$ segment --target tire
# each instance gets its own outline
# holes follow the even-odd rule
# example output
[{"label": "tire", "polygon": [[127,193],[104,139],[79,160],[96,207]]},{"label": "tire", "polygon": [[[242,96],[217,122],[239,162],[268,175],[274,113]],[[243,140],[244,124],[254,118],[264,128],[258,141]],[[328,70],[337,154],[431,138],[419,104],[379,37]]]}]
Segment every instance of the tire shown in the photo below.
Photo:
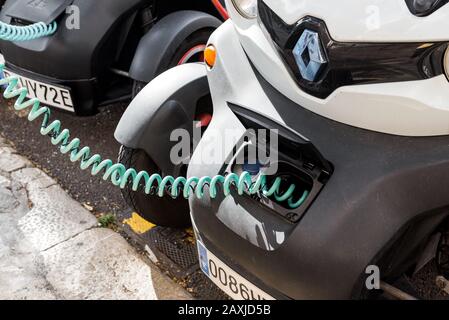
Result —
[{"label": "tire", "polygon": [[[189,205],[187,200],[183,198],[172,199],[168,194],[161,198],[155,195],[146,195],[142,184],[137,191],[132,191],[132,183],[128,182],[126,186],[122,191],[123,198],[132,209],[146,220],[156,225],[160,226],[176,228],[185,228],[191,225]],[[142,150],[133,149],[122,146],[120,150],[118,162],[129,168],[133,168],[139,171],[145,170],[151,174],[156,173],[162,174],[160,170],[147,154]]]},{"label": "tire", "polygon": [[[188,53],[197,48],[201,46],[205,47],[210,36],[213,30],[209,29],[203,29],[205,30],[200,30],[192,34],[183,41],[174,54],[168,61],[168,64],[164,66],[160,66],[159,73],[161,73],[174,67],[181,64],[193,62],[199,62],[203,60],[201,55],[196,54],[188,59],[184,59]],[[134,99],[141,90],[145,87],[147,83],[138,80],[134,80],[132,92],[132,98]]]}]

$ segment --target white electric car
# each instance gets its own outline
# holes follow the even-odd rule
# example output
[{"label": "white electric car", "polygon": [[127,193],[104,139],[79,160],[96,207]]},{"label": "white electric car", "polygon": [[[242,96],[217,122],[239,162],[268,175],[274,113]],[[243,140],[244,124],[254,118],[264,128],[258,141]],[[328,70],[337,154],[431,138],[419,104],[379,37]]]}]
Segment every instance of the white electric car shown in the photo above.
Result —
[{"label": "white electric car", "polygon": [[[151,144],[157,116],[170,112],[160,106],[171,105],[173,110],[195,110],[195,102],[209,87],[213,116],[190,160],[187,177],[224,175],[243,170],[234,160],[235,153],[245,153],[250,147],[246,140],[236,143],[222,138],[222,133],[232,130],[245,137],[249,130],[276,129],[278,137],[278,162],[259,166],[277,165],[278,170],[272,177],[280,177],[309,196],[298,208],[292,208],[282,199],[257,195],[240,195],[236,192],[227,197],[191,197],[189,202],[191,216],[196,233],[202,270],[223,290],[235,299],[328,299],[373,298],[381,292],[380,288],[399,298],[410,298],[414,288],[403,288],[402,293],[390,288],[400,279],[407,278],[435,257],[440,275],[448,277],[449,153],[449,31],[449,4],[440,0],[227,0],[226,6],[231,18],[213,33],[208,45],[216,54],[207,67],[197,64],[178,67],[158,78],[145,88],[125,114],[116,134],[117,139],[127,147],[144,149],[160,158],[169,151]],[[155,115],[145,115],[138,104],[155,95]],[[219,161],[204,161],[211,144],[223,146]],[[379,270],[377,285],[367,286],[367,280],[373,271]],[[134,119],[138,119],[133,135],[125,124]],[[161,85],[170,82],[169,92],[160,93]],[[253,166],[251,172],[256,177],[259,173]]]}]

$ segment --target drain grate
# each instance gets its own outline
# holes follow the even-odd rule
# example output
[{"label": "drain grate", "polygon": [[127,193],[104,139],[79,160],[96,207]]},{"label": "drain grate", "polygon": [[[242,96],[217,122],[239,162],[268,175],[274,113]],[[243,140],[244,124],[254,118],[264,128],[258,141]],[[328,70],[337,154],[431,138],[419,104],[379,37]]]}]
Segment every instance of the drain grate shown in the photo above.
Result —
[{"label": "drain grate", "polygon": [[189,289],[191,289],[193,295],[202,299],[207,300],[230,300],[230,298],[225,294],[199,270],[190,276],[189,276],[186,284]]},{"label": "drain grate", "polygon": [[198,265],[198,261],[196,248],[193,244],[189,243],[185,240],[187,234],[182,231],[159,227],[156,227],[149,231],[146,236],[148,241],[147,243],[154,251],[154,247],[174,263],[187,272],[193,268],[197,269]]}]

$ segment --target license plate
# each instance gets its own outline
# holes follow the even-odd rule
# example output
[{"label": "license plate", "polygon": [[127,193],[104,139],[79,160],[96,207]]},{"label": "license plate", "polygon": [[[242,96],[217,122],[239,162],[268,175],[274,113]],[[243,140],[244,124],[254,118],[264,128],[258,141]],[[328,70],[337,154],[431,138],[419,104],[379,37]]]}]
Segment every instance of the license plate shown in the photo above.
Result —
[{"label": "license plate", "polygon": [[202,242],[197,241],[198,252],[201,270],[211,281],[234,300],[274,300],[274,298],[244,278],[239,274],[230,268],[206,248]]},{"label": "license plate", "polygon": [[40,100],[43,105],[57,108],[72,112],[74,112],[74,108],[73,101],[71,95],[70,90],[62,87],[49,84],[41,82],[22,76],[16,74],[6,69],[5,68],[4,73],[5,77],[13,76],[17,76],[19,80],[18,86],[27,88],[28,92],[27,97],[31,99],[32,98],[36,98]]}]

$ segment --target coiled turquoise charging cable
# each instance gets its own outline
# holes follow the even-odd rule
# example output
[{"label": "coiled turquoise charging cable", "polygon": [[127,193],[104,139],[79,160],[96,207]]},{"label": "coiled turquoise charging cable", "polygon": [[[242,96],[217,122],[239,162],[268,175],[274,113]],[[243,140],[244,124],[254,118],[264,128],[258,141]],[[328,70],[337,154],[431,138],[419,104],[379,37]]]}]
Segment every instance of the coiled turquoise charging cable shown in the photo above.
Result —
[{"label": "coiled turquoise charging cable", "polygon": [[[0,80],[0,86],[8,85],[3,95],[7,99],[17,98],[14,107],[16,111],[29,109],[28,120],[33,121],[42,116],[41,134],[50,136],[52,145],[59,145],[61,154],[69,154],[72,162],[80,161],[80,169],[85,170],[91,168],[91,174],[95,176],[103,172],[103,180],[110,180],[114,185],[124,189],[128,183],[132,181],[132,189],[136,192],[143,181],[145,187],[144,192],[149,195],[154,193],[155,188],[157,196],[162,197],[168,192],[174,198],[182,196],[186,199],[193,195],[200,199],[206,194],[206,186],[208,186],[210,198],[216,198],[220,189],[225,196],[230,196],[233,185],[240,196],[246,193],[252,195],[261,194],[266,197],[273,197],[279,202],[286,202],[291,209],[299,208],[307,199],[309,192],[305,190],[301,197],[295,201],[293,197],[296,186],[293,184],[281,195],[282,178],[277,177],[270,188],[267,184],[267,177],[262,174],[258,176],[257,181],[253,182],[250,173],[244,172],[240,175],[233,173],[226,176],[219,175],[212,177],[192,177],[188,178],[167,176],[163,177],[158,174],[151,174],[145,171],[139,172],[132,168],[127,168],[122,164],[116,163],[109,159],[103,160],[99,154],[91,155],[91,149],[86,146],[81,148],[81,142],[79,138],[70,139],[70,130],[61,128],[60,120],[55,120],[50,123],[51,111],[48,107],[40,105],[40,101],[36,98],[27,99],[28,90],[18,85],[19,80],[15,75]],[[57,27],[56,22],[47,27],[43,22],[31,26],[21,27],[11,26],[0,22],[0,39],[11,41],[21,41],[34,39],[55,33]],[[0,73],[3,73],[4,65],[0,65]]]},{"label": "coiled turquoise charging cable", "polygon": [[44,24],[46,23],[41,22],[26,26],[16,26],[10,25],[0,21],[0,40],[13,41],[27,41],[32,40],[53,34],[57,29],[57,24],[58,23],[54,22],[49,25]]},{"label": "coiled turquoise charging cable", "polygon": [[[60,120],[55,120],[50,123],[51,111],[48,107],[40,105],[40,101],[35,98],[27,100],[27,89],[18,85],[18,79],[15,75],[0,80],[0,86],[7,85],[3,95],[7,100],[17,97],[14,107],[16,111],[29,109],[28,120],[33,121],[42,116],[41,134],[50,136],[52,145],[60,145],[60,153],[69,155],[72,162],[80,161],[80,169],[85,170],[91,168],[91,174],[95,176],[103,172],[103,180],[109,180],[116,186],[123,188],[131,181],[133,190],[137,191],[143,181],[145,194],[151,194],[156,187],[158,197],[163,197],[169,188],[172,198],[182,196],[187,199],[193,194],[200,199],[204,197],[206,186],[209,186],[209,194],[211,198],[216,198],[220,187],[226,197],[231,194],[232,186],[236,186],[238,194],[242,196],[245,192],[251,195],[261,193],[266,197],[273,197],[279,202],[287,201],[289,208],[295,209],[301,206],[307,198],[309,193],[305,190],[301,198],[294,202],[293,195],[296,187],[293,183],[284,194],[280,194],[282,179],[279,177],[275,179],[271,187],[267,186],[267,177],[261,174],[254,183],[249,172],[244,172],[240,175],[233,173],[226,176],[219,175],[212,177],[193,177],[187,178],[181,177],[175,178],[171,176],[162,177],[158,174],[151,174],[145,171],[137,172],[134,168],[127,169],[123,164],[115,163],[109,159],[103,160],[101,156],[97,154],[91,156],[91,149],[86,146],[81,148],[81,142],[79,138],[70,139],[70,130],[61,128]],[[0,72],[3,73],[4,65],[0,65]]]}]

